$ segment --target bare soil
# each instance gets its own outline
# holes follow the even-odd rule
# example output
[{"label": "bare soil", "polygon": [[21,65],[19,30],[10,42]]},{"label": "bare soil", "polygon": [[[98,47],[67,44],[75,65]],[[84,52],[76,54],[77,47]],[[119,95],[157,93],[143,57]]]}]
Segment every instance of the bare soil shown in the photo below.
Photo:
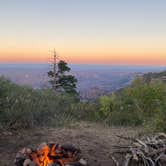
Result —
[{"label": "bare soil", "polygon": [[86,159],[90,166],[115,166],[111,158],[111,153],[114,151],[113,146],[122,144],[125,145],[130,143],[130,140],[126,141],[120,139],[115,135],[121,135],[129,137],[139,137],[143,132],[141,128],[119,127],[105,127],[101,125],[82,122],[68,127],[58,128],[36,128],[32,130],[25,131],[18,133],[13,133],[7,132],[0,135],[0,166],[14,166],[13,161],[18,150],[24,147],[35,147],[43,142],[49,142],[54,141],[52,142],[63,144],[68,143],[72,144],[81,149],[82,153],[82,157]]}]

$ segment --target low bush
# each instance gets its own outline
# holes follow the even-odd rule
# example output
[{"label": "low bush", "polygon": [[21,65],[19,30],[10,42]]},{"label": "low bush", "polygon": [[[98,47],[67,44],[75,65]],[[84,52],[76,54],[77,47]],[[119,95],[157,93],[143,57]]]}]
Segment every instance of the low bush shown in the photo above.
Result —
[{"label": "low bush", "polygon": [[63,124],[67,121],[71,120],[71,116],[69,113],[69,109],[70,111],[71,104],[75,102],[75,98],[65,95],[60,95],[56,96],[54,92],[50,90],[35,90],[31,88],[23,86],[19,86],[4,78],[0,78],[0,125],[6,128],[12,128],[16,129],[23,128],[28,128],[36,126],[50,125],[54,125],[58,126]]},{"label": "low bush", "polygon": [[115,125],[132,126],[143,125],[147,127],[151,130],[164,131],[166,132],[166,84],[161,82],[146,82],[140,78],[134,80],[132,84],[126,88],[107,96],[103,96],[98,99],[95,103],[87,103],[78,101],[76,97],[69,95],[65,94],[57,95],[52,91],[48,89],[35,90],[31,88],[23,86],[19,86],[4,78],[0,78],[0,128],[4,128],[9,129],[9,128],[20,129],[28,128],[36,126],[43,126],[47,125],[60,126],[67,124],[67,126],[70,122],[84,120],[89,121],[93,121],[103,123],[109,125]]},{"label": "low bush", "polygon": [[150,124],[154,131],[155,130],[161,130],[159,131],[165,130],[166,120],[166,109],[165,105],[166,101],[166,84],[161,82],[154,82],[146,83],[142,78],[138,78],[128,87],[123,89],[119,92],[109,96],[104,96],[99,99],[98,104],[98,110],[96,114],[98,115],[98,119],[103,121],[107,124],[112,125],[145,125]]}]

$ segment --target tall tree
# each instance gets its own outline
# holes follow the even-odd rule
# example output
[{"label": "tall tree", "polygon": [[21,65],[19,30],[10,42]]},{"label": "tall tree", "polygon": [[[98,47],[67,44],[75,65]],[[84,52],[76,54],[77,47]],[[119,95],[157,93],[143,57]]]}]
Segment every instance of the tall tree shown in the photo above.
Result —
[{"label": "tall tree", "polygon": [[57,62],[57,56],[55,50],[54,52],[54,58],[53,65],[53,69],[48,72],[48,75],[50,79],[50,81],[49,81],[52,87],[52,89],[59,93],[63,93],[63,92],[75,95],[78,94],[76,90],[76,86],[77,80],[74,76],[69,73],[71,70],[71,69],[65,61],[61,60]]}]

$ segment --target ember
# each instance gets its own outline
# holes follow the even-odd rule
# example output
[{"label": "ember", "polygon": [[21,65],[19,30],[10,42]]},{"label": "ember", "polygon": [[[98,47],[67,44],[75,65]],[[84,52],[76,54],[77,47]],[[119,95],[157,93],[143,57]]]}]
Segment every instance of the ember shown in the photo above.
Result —
[{"label": "ember", "polygon": [[29,148],[24,148],[17,153],[16,158],[14,162],[16,166],[86,166],[87,164],[87,162],[83,159],[80,158],[80,150],[76,148],[72,145],[61,145],[52,143],[46,144],[48,143],[41,143],[38,148],[34,150],[35,149]]}]

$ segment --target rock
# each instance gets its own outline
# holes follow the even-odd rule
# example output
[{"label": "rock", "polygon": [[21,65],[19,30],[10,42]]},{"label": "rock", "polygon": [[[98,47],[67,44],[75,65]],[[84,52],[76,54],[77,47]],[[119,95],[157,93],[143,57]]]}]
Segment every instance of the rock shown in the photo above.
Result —
[{"label": "rock", "polygon": [[23,164],[23,166],[35,166],[35,163],[29,159],[26,159]]},{"label": "rock", "polygon": [[86,160],[81,158],[79,161],[79,163],[83,165],[84,166],[88,165],[87,164],[87,161]]},{"label": "rock", "polygon": [[29,148],[26,148],[26,154],[31,154],[32,152],[33,151]]},{"label": "rock", "polygon": [[46,147],[48,147],[47,143],[45,142],[42,143],[38,146],[37,151],[39,151]]}]

